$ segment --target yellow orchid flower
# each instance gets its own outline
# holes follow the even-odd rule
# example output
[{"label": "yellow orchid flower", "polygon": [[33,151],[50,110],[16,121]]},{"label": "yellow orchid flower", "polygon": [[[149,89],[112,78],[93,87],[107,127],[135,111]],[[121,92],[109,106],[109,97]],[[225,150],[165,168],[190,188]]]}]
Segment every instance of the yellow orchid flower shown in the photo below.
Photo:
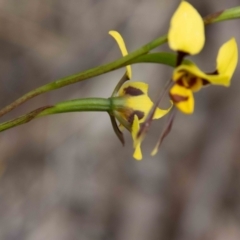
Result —
[{"label": "yellow orchid flower", "polygon": [[[130,126],[130,130],[134,142],[133,146],[135,149],[133,156],[136,160],[142,160],[141,145],[141,140],[137,139],[137,134],[140,128],[140,124],[144,122],[154,104],[153,103],[147,94],[148,92],[148,84],[141,82],[125,82],[119,90],[118,94],[114,100],[113,98],[113,105],[115,100],[124,99],[122,106],[115,109],[115,115],[121,124],[128,129],[129,129],[126,125],[126,122]],[[158,108],[155,111],[153,119],[158,119],[162,117],[168,113],[171,107],[165,110]]]},{"label": "yellow orchid flower", "polygon": [[[132,72],[131,67],[129,64],[126,68],[126,73],[117,86],[111,99],[113,105],[117,106],[113,113],[114,115],[120,123],[120,127],[121,125],[130,131],[133,139],[133,143],[134,151],[133,157],[137,160],[141,160],[142,158],[141,146],[142,138],[137,138],[137,135],[140,128],[140,124],[144,122],[154,104],[151,100],[148,95],[148,84],[141,82],[124,82],[132,78]],[[110,31],[109,33],[116,41],[120,49],[123,56],[126,56],[128,53],[123,39],[119,33],[115,31]],[[154,114],[153,119],[158,119],[162,117],[168,113],[171,108],[164,110],[157,108]]]},{"label": "yellow orchid flower", "polygon": [[174,81],[174,85],[170,90],[170,96],[177,108],[184,113],[189,114],[193,113],[194,109],[194,101],[193,92],[197,92],[204,86],[209,84],[226,86],[230,86],[230,81],[235,70],[238,60],[238,51],[237,44],[234,38],[231,38],[230,40],[223,44],[218,53],[216,70],[212,73],[205,73],[202,71],[193,63],[182,62],[184,56],[191,54],[191,55],[199,53],[203,48],[205,40],[204,27],[204,23],[201,17],[195,8],[186,1],[182,1],[173,16],[171,20],[170,28],[168,34],[169,47],[178,52],[178,57],[176,69],[174,70],[172,80]]},{"label": "yellow orchid flower", "polygon": [[233,38],[228,41],[222,45],[218,53],[216,70],[212,74],[208,74],[201,71],[196,65],[192,63],[186,64],[182,64],[175,69],[173,73],[173,81],[175,82],[174,86],[170,90],[170,96],[173,101],[178,108],[178,109],[187,114],[193,113],[194,109],[194,105],[193,92],[197,92],[204,86],[210,84],[216,85],[229,86],[232,76],[237,65],[238,57],[238,51],[237,44],[234,38]]}]

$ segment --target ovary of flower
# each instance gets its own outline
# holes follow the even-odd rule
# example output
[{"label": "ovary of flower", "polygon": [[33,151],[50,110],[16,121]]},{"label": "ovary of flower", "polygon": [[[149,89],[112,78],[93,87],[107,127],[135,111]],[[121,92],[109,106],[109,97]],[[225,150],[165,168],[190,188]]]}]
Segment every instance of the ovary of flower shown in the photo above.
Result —
[{"label": "ovary of flower", "polygon": [[186,53],[192,55],[199,53],[202,49],[205,43],[204,24],[202,18],[195,8],[192,5],[185,1],[181,1],[179,6],[173,15],[171,19],[170,26],[168,34],[168,40],[169,46],[172,50]]},{"label": "ovary of flower", "polygon": [[[118,97],[125,99],[123,108],[117,110],[121,117],[131,125],[131,132],[133,140],[133,146],[135,150],[133,156],[137,160],[142,160],[141,145],[142,139],[136,137],[140,127],[140,124],[144,122],[147,116],[153,105],[153,103],[148,95],[148,84],[141,82],[127,82],[122,85],[119,91]],[[156,110],[153,119],[158,119],[162,117],[168,113],[171,108],[165,110],[158,108]]]},{"label": "ovary of flower", "polygon": [[194,109],[194,101],[192,92],[195,92],[199,90],[205,85],[211,84],[216,85],[229,86],[233,74],[237,65],[238,59],[238,49],[236,41],[233,37],[230,40],[223,44],[219,50],[217,58],[217,63],[216,70],[211,74],[205,73],[198,68],[195,64],[191,63],[188,64],[184,63],[179,66],[174,70],[173,76],[174,86],[170,90],[170,96],[173,101],[178,108],[183,112],[187,114],[191,114]]}]

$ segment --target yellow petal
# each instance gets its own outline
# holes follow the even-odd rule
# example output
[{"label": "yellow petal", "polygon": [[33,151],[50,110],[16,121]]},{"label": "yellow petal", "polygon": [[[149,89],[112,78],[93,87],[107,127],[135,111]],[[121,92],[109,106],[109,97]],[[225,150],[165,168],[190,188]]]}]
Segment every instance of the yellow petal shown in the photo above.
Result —
[{"label": "yellow petal", "polygon": [[174,70],[173,75],[173,79],[174,81],[178,81],[179,79],[179,72],[186,72],[191,74],[202,79],[206,80],[212,84],[218,85],[229,86],[229,77],[225,74],[207,74],[201,71],[195,64],[191,63],[187,64],[182,64]]},{"label": "yellow petal", "polygon": [[[117,31],[109,31],[109,33],[116,41],[120,49],[123,56],[129,55],[128,54],[128,50],[127,52],[126,46],[122,37]],[[129,79],[133,78],[132,77],[132,74],[131,67],[132,66],[128,65],[126,67],[127,72],[126,73]]]},{"label": "yellow petal", "polygon": [[133,146],[135,149],[133,156],[136,160],[140,160],[142,159],[141,144],[142,139],[137,139],[137,134],[140,128],[140,125],[137,115],[134,115],[134,120],[132,126],[132,132],[131,132],[133,140]]},{"label": "yellow petal", "polygon": [[182,1],[172,17],[170,24],[170,28],[168,34],[168,40],[170,48],[176,51],[181,51],[193,55],[199,53],[202,49],[205,43],[204,24],[202,18],[195,8],[186,1]]},{"label": "yellow petal", "polygon": [[217,58],[217,70],[219,75],[225,75],[228,77],[227,81],[223,83],[224,85],[228,86],[230,85],[230,81],[237,65],[238,59],[238,49],[236,41],[234,38],[231,38],[231,39],[222,45],[219,51]]},{"label": "yellow petal", "polygon": [[171,105],[168,109],[164,110],[164,109],[157,108],[154,114],[153,119],[158,119],[166,115],[171,109],[173,105],[173,103],[174,102],[170,101]]},{"label": "yellow petal", "polygon": [[134,152],[133,157],[137,160],[142,160],[142,154],[140,146],[141,145],[137,145]]},{"label": "yellow petal", "polygon": [[180,86],[177,84],[175,84],[170,90],[170,96],[174,103],[177,108],[181,111],[186,114],[192,114],[194,110],[194,99],[193,94],[191,90],[184,87]]}]

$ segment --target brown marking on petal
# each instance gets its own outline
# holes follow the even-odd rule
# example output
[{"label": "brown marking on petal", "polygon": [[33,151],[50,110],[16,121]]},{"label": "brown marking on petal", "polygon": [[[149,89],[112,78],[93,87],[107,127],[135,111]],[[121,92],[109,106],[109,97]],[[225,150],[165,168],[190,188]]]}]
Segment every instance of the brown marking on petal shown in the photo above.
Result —
[{"label": "brown marking on petal", "polygon": [[202,79],[202,82],[203,86],[209,85],[210,83],[208,80],[204,79]]},{"label": "brown marking on petal", "polygon": [[134,115],[138,115],[137,116],[140,121],[144,116],[144,112],[140,111],[133,111],[131,115],[129,115],[128,120],[128,122],[132,124],[134,119]]},{"label": "brown marking on petal", "polygon": [[125,95],[126,94],[127,94],[131,96],[137,96],[145,94],[143,92],[143,91],[137,88],[135,88],[131,86],[130,86],[126,88],[124,88]]},{"label": "brown marking on petal", "polygon": [[204,19],[204,24],[209,24],[213,22],[214,22],[215,19],[221,15],[224,11],[225,10],[220,10],[222,11],[219,11],[215,13],[208,15],[205,17],[204,17],[203,21]]},{"label": "brown marking on petal", "polygon": [[184,87],[185,87],[183,83],[183,80],[181,79],[179,79],[176,83],[181,86]]},{"label": "brown marking on petal", "polygon": [[187,101],[189,97],[182,96],[177,94],[170,94],[171,99],[176,103],[182,102],[183,101]]},{"label": "brown marking on petal", "polygon": [[218,70],[213,71],[215,72],[205,73],[208,75],[218,75],[219,74]]}]

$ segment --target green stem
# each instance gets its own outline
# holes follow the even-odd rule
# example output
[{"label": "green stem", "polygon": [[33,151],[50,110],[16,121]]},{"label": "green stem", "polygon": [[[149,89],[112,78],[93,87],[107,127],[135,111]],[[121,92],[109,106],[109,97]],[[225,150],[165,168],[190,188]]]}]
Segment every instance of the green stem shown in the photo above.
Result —
[{"label": "green stem", "polygon": [[[36,118],[40,117],[54,114],[72,112],[95,111],[108,112],[112,112],[113,108],[112,104],[111,99],[97,98],[87,98],[85,99],[79,99],[68,101],[62,102],[53,106],[48,106],[42,107],[30,112],[30,113],[23,115],[17,118],[0,124],[0,132],[28,122]],[[120,98],[119,100],[114,100],[114,107],[117,107],[118,103],[121,107],[122,106],[122,102]]]},{"label": "green stem", "polygon": [[110,111],[112,110],[111,101],[110,99],[100,98],[87,98],[83,99],[78,99],[67,101],[62,102],[55,105],[51,107],[46,109],[39,114],[38,117],[53,114],[59,113],[74,112],[85,111],[83,112],[90,111]]},{"label": "green stem", "polygon": [[[30,99],[41,94],[72,84],[81,81],[109,72],[127,65],[130,63],[133,64],[138,62],[138,57],[142,56],[146,54],[151,50],[167,42],[167,35],[158,38],[154,40],[142,47],[124,57],[121,58],[113,62],[84,71],[80,73],[63,78],[40,87],[24,95],[7,106],[0,110],[0,117],[14,109],[18,106]],[[240,18],[240,7],[234,7],[236,8],[229,9],[216,13],[209,15],[203,19],[206,24],[239,18]],[[166,62],[164,62],[164,59],[159,62],[166,64],[169,64]],[[151,59],[147,61],[151,63]]]},{"label": "green stem", "polygon": [[238,6],[233,8],[220,11],[209,15],[204,18],[204,22],[205,24],[209,24],[223,21],[237,19],[240,17],[240,7]]}]

